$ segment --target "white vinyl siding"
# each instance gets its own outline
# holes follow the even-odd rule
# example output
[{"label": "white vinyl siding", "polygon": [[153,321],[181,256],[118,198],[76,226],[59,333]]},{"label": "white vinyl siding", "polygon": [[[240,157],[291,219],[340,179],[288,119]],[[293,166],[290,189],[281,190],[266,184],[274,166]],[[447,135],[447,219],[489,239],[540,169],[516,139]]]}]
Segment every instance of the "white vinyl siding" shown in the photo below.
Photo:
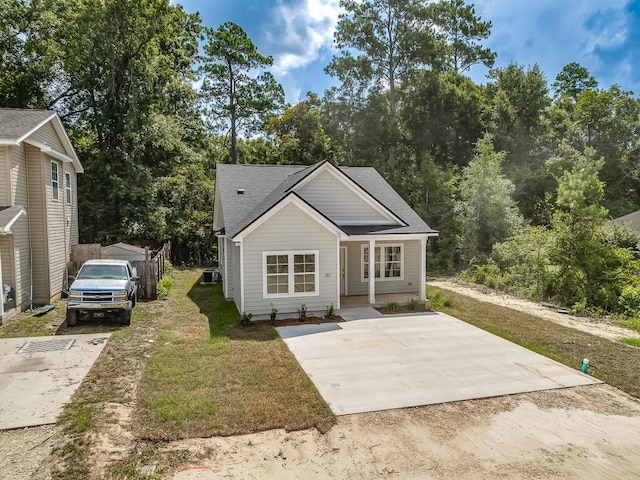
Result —
[{"label": "white vinyl siding", "polygon": [[13,264],[13,255],[11,243],[11,237],[8,235],[2,235],[0,238],[0,254],[2,277],[2,284],[11,284],[15,292],[17,286],[14,284],[12,262]]},{"label": "white vinyl siding", "polygon": [[[271,312],[272,304],[278,309],[280,318],[286,314],[295,314],[305,304],[309,312],[324,312],[332,303],[337,306],[338,259],[337,240],[335,233],[328,230],[308,214],[293,204],[288,204],[243,239],[244,259],[245,311],[254,314],[267,314]],[[311,248],[316,256],[315,273],[317,277],[317,290],[312,297],[293,292],[293,296],[289,295],[279,298],[264,297],[264,252],[282,252],[287,255],[296,252],[308,252]],[[241,292],[233,291],[236,302]]]},{"label": "white vinyl siding", "polygon": [[67,218],[69,218],[70,224],[66,224],[67,232],[67,238],[69,242],[69,245],[75,245],[79,243],[78,213],[77,202],[77,197],[76,193],[77,189],[77,175],[71,165],[65,163],[64,167],[65,177],[65,183],[68,176],[71,199],[71,203],[67,203],[65,207],[65,223]]},{"label": "white vinyl siding", "polygon": [[372,207],[363,199],[328,171],[323,171],[296,192],[303,198],[303,199],[330,219],[336,223],[343,224],[367,222],[374,223],[378,222],[382,223],[388,221],[383,215]]},{"label": "white vinyl siding", "polygon": [[229,247],[227,251],[227,259],[231,267],[230,271],[231,275],[230,282],[231,288],[228,292],[231,298],[233,298],[238,310],[241,311],[241,293],[240,282],[241,278],[240,269],[240,247],[235,245],[231,240],[228,240],[227,245]]},{"label": "white vinyl siding", "polygon": [[[420,276],[420,240],[408,240],[403,242],[393,241],[377,241],[376,246],[402,245],[403,255],[403,276],[402,280],[375,279],[375,286],[376,294],[399,293],[418,293]],[[364,246],[368,247],[368,243],[362,242],[345,242],[340,245],[347,247],[347,288],[349,295],[368,295],[368,279],[363,281],[362,276],[362,250]]]},{"label": "white vinyl siding", "polygon": [[48,122],[28,137],[28,139],[42,143],[51,147],[61,153],[67,154],[62,142],[59,137],[51,121]]},{"label": "white vinyl siding", "polygon": [[[71,216],[71,212],[69,206],[65,204],[59,192],[57,202],[54,196],[46,196],[53,201],[48,201],[46,207],[47,237],[48,245],[49,267],[49,301],[61,293],[64,283],[65,267],[70,248],[69,243]],[[62,177],[62,168],[58,168],[58,186],[60,186]],[[43,157],[49,160],[51,164],[55,163],[58,164],[45,155]],[[52,178],[50,182],[53,190],[54,184]]]}]

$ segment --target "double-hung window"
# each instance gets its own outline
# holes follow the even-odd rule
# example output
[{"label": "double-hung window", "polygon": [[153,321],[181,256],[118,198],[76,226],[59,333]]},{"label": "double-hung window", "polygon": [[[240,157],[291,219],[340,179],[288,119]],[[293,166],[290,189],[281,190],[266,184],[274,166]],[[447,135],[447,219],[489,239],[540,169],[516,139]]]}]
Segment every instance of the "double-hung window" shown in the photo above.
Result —
[{"label": "double-hung window", "polygon": [[72,203],[72,191],[71,178],[71,174],[67,172],[66,171],[64,175],[65,179],[65,197],[67,205]]},{"label": "double-hung window", "polygon": [[373,278],[383,280],[402,280],[404,277],[404,254],[402,244],[388,245],[380,245],[375,247],[373,255],[370,254],[368,245],[362,245],[361,256],[361,280],[364,282],[369,280],[370,271],[373,271]]},{"label": "double-hung window", "polygon": [[51,176],[52,198],[54,200],[59,200],[59,180],[58,163],[53,161],[51,163]]},{"label": "double-hung window", "polygon": [[318,284],[319,279],[318,260],[318,251],[296,251],[294,252],[263,252],[263,258],[264,284],[263,293],[264,297],[282,297],[311,296],[319,294]]}]

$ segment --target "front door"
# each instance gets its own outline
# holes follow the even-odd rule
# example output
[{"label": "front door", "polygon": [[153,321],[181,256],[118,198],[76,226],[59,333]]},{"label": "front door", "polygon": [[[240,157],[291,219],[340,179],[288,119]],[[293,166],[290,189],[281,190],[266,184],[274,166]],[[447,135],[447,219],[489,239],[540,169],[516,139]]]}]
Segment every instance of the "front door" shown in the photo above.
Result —
[{"label": "front door", "polygon": [[342,246],[340,249],[340,295],[342,296],[346,295],[346,276],[347,254],[347,247]]}]

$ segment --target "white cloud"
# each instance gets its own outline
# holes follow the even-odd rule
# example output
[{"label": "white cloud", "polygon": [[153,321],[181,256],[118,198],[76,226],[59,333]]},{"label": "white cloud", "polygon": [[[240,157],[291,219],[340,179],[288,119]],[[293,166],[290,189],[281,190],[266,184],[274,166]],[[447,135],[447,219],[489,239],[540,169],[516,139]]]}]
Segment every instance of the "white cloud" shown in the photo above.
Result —
[{"label": "white cloud", "polygon": [[319,58],[323,50],[331,50],[333,43],[333,36],[340,11],[339,0],[304,0],[294,4],[285,4],[280,0],[273,11],[273,22],[266,34],[267,50],[271,51],[274,58],[274,72],[278,75],[286,75],[290,70],[307,66]]},{"label": "white cloud", "polygon": [[629,0],[608,0],[604,3],[600,0],[539,0],[532,2],[505,0],[475,0],[476,11],[483,19],[493,21],[492,34],[486,44],[498,53],[497,66],[504,66],[513,62],[527,66],[537,63],[545,73],[550,83],[566,63],[575,61],[588,68],[595,75],[604,68],[605,59],[601,55],[601,50],[622,45],[626,42],[628,30],[625,8]]}]

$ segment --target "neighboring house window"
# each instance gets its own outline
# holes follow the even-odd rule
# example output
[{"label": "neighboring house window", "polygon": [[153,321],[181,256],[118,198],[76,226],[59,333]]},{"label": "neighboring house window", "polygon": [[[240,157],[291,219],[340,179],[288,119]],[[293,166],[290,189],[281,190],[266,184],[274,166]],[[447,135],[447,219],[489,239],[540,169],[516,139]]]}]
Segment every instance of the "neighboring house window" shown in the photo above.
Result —
[{"label": "neighboring house window", "polygon": [[58,164],[55,162],[51,162],[51,175],[52,197],[53,200],[59,200],[59,183]]},{"label": "neighboring house window", "polygon": [[370,267],[373,262],[374,268],[373,270],[375,279],[386,280],[402,280],[404,275],[403,268],[404,264],[402,243],[393,245],[383,245],[375,247],[372,259],[367,245],[362,245],[362,250],[361,260],[362,270],[361,281],[368,281],[370,272]]},{"label": "neighboring house window", "polygon": [[65,172],[65,195],[67,205],[72,203],[72,191],[71,178],[71,174],[67,172]]},{"label": "neighboring house window", "polygon": [[264,284],[263,293],[265,297],[309,296],[319,294],[318,283],[319,278],[318,259],[318,251],[297,251],[295,252],[263,252]]}]

